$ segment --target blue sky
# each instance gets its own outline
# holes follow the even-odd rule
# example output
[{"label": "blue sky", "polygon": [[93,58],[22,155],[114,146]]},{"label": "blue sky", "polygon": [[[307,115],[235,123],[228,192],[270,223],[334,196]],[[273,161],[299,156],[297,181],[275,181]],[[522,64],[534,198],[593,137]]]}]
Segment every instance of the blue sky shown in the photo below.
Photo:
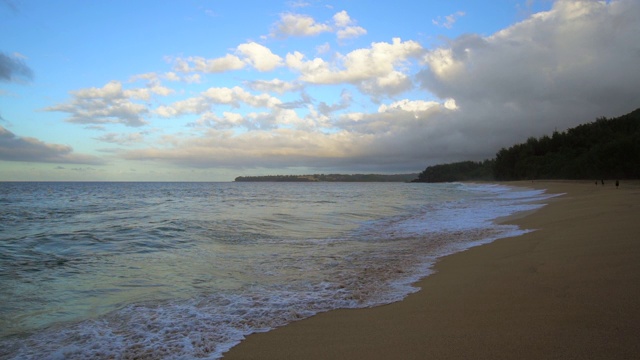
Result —
[{"label": "blue sky", "polygon": [[0,0],[0,180],[227,181],[241,175],[316,173],[392,173],[419,172],[427,166],[445,162],[492,158],[499,148],[606,116],[618,116],[640,107],[640,41],[640,2],[633,0],[590,1],[580,0],[495,0],[377,1],[68,1]]}]

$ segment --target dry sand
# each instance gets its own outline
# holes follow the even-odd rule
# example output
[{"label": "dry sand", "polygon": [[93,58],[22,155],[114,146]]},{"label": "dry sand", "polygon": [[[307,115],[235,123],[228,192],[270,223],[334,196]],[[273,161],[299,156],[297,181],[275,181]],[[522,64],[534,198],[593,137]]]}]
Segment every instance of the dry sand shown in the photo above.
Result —
[{"label": "dry sand", "polygon": [[423,289],[400,302],[374,308],[330,311],[265,333],[253,335],[223,356],[225,360],[236,359],[640,359],[640,183],[622,183],[619,190],[610,181],[603,187],[592,182],[551,182],[536,181],[509,184],[546,189],[551,193],[567,193],[548,202],[547,206],[531,214],[505,220],[527,229],[540,229],[518,237],[504,239],[441,259],[434,268],[437,272],[416,284]]}]

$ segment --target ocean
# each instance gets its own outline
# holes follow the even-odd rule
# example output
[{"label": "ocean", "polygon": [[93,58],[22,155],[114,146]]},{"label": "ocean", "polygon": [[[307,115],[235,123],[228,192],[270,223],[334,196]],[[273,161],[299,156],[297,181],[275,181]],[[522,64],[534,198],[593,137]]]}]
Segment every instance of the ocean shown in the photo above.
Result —
[{"label": "ocean", "polygon": [[216,359],[250,333],[261,332],[332,309],[370,307],[401,300],[418,289],[411,284],[430,273],[434,262],[440,257],[501,238],[515,236],[534,230],[494,223],[498,218],[539,208],[551,196],[543,191],[486,184],[332,183],[232,183],[0,182],[0,359]]}]

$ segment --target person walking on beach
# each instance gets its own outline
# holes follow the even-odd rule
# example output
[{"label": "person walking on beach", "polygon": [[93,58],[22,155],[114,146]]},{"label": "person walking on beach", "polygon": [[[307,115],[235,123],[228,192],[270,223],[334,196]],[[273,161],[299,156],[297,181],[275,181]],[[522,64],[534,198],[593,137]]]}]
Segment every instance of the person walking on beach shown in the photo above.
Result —
[{"label": "person walking on beach", "polygon": [[617,179],[615,184],[616,188],[617,190],[619,186],[619,182]]}]

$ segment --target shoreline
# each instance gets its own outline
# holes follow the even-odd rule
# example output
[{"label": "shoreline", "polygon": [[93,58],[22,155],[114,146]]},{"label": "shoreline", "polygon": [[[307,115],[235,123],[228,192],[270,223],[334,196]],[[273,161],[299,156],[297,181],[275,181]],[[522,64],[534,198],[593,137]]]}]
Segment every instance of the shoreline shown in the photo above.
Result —
[{"label": "shoreline", "polygon": [[264,333],[253,334],[223,355],[223,359],[425,359],[469,359],[640,358],[640,344],[636,339],[640,331],[640,203],[640,183],[625,181],[618,190],[611,182],[603,187],[587,181],[500,182],[504,185],[547,190],[549,194],[566,193],[545,201],[547,205],[535,212],[517,215],[499,221],[535,231],[514,238],[505,238],[439,259],[433,268],[434,273],[415,283],[421,290],[398,302],[373,308],[332,310]]}]

